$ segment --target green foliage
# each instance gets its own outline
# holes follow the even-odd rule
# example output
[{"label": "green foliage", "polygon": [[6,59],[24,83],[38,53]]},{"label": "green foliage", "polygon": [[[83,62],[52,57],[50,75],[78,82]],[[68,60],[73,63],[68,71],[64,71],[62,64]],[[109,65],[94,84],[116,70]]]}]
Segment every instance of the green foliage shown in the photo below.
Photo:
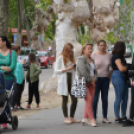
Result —
[{"label": "green foliage", "polygon": [[116,43],[119,39],[114,36],[114,32],[110,32],[105,38],[102,39],[106,40],[107,44],[115,44],[115,41]]},{"label": "green foliage", "polygon": [[119,0],[120,4],[122,4],[123,0]]},{"label": "green foliage", "polygon": [[[9,8],[10,10],[9,26],[9,27],[16,28],[18,27],[18,16],[17,11],[18,13],[17,8],[17,4],[18,4],[17,0],[10,0]],[[29,24],[30,24],[30,27],[31,29],[33,24],[35,11],[34,4],[34,0],[24,0],[25,9]],[[24,26],[23,28],[25,28]]]},{"label": "green foliage", "polygon": [[9,5],[10,14],[9,19],[9,27],[16,28],[17,28],[18,24],[17,10],[17,2],[13,0],[10,0]]},{"label": "green foliage", "polygon": [[82,39],[81,44],[84,45],[86,43],[90,43],[91,41],[91,39],[89,35],[84,35],[84,37]]},{"label": "green foliage", "polygon": [[125,41],[127,41],[127,38],[126,38],[128,34],[129,34],[131,30],[131,25],[129,24],[131,24],[130,9],[131,4],[131,0],[123,0],[125,1],[121,0],[119,1],[122,2],[120,7],[120,11],[119,20],[118,22],[114,28],[114,32],[116,33],[115,36],[116,38],[120,38],[120,40]]},{"label": "green foliage", "polygon": [[[89,29],[89,33],[85,34],[84,25],[82,25],[80,26],[81,30],[81,32],[80,34],[78,30],[78,42],[82,44],[83,45],[86,43],[93,43],[93,41],[90,36],[90,27]],[[82,33],[82,34],[81,35],[81,33]]]},{"label": "green foliage", "polygon": [[49,26],[47,28],[45,32],[45,37],[44,38],[46,42],[50,43],[50,40],[53,40],[54,38],[53,30],[52,21]]},{"label": "green foliage", "polygon": [[35,7],[37,8],[42,7],[42,4],[36,4]]},{"label": "green foliage", "polygon": [[50,38],[49,38],[45,36],[44,40],[48,43],[51,44],[51,42]]},{"label": "green foliage", "polygon": [[41,0],[41,4],[36,5],[37,7],[41,7],[45,12],[47,8],[51,3],[52,5],[52,1],[50,0]]},{"label": "green foliage", "polygon": [[[45,37],[44,38],[46,42],[50,43],[51,42],[49,41],[54,39],[53,28],[54,28],[51,22],[50,24],[47,28],[45,32]],[[41,7],[45,12],[47,8],[52,2],[51,0],[41,0],[41,4],[37,4],[36,7],[37,8]],[[56,22],[56,16],[53,12],[52,17],[53,15],[53,21]]]},{"label": "green foliage", "polygon": [[13,36],[11,27],[10,30],[8,34],[8,36],[7,36],[9,41],[12,42],[12,38]]},{"label": "green foliage", "polygon": [[[47,8],[52,2],[51,0],[40,0],[41,2],[41,4],[37,4],[35,7],[34,2],[34,0],[24,0],[25,9],[27,17],[30,27],[30,29],[32,28],[35,21],[35,8],[41,7],[45,12]],[[14,0],[10,0],[10,12],[9,27],[16,28],[18,28],[18,21],[17,6],[18,2]],[[45,34],[45,40],[49,42],[50,38],[52,41],[54,38],[53,30],[53,26],[51,22],[50,24],[51,25],[47,27]],[[53,21],[56,22],[56,16],[57,15],[53,14]],[[36,33],[35,33],[37,37],[39,33],[37,31]],[[25,29],[25,27],[22,28]]]},{"label": "green foliage", "polygon": [[32,28],[34,23],[35,17],[35,9],[34,0],[24,0],[25,8],[27,18],[29,23],[30,29]]},{"label": "green foliage", "polygon": [[39,33],[37,32],[35,32],[36,37],[38,37]]},{"label": "green foliage", "polygon": [[71,0],[64,0],[65,3],[69,2]]}]

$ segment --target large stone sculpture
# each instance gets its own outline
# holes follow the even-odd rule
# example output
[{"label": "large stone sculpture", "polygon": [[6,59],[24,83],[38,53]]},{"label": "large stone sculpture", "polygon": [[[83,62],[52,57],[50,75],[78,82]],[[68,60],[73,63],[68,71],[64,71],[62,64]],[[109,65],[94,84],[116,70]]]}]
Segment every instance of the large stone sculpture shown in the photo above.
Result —
[{"label": "large stone sculpture", "polygon": [[[66,0],[53,0],[53,7],[54,11],[58,17],[56,23],[56,33],[55,37],[56,43],[56,56],[58,56],[62,51],[65,44],[69,42],[73,44],[74,45],[75,55],[76,60],[77,58],[80,54],[80,52],[82,45],[78,42],[76,38],[77,34],[77,28],[81,25],[83,24],[89,26],[91,29],[91,37],[95,42],[96,43],[102,38],[106,36],[109,32],[115,25],[119,19],[119,5],[120,5],[118,0],[88,0],[88,3],[87,0],[67,0],[70,2],[63,2]],[[57,78],[53,77],[46,81],[44,85],[44,92],[49,90],[54,90],[54,86],[56,90]],[[54,84],[53,86],[51,85]]]},{"label": "large stone sculpture", "polygon": [[91,29],[91,37],[95,42],[96,43],[102,38],[106,36],[113,27],[115,26],[119,19],[119,8],[120,4],[118,0],[92,0],[92,1],[90,0],[89,3],[89,8],[91,12],[91,16],[84,24],[89,26]]},{"label": "large stone sculpture", "polygon": [[56,33],[55,37],[56,43],[56,49],[57,53],[56,54],[57,56],[61,53],[64,46],[68,42],[73,44],[74,45],[75,57],[76,58],[78,57],[81,49],[81,44],[77,42],[76,38],[77,34],[77,30],[78,26],[82,25],[84,21],[85,22],[90,16],[90,13],[87,1],[85,0],[71,0],[67,3],[63,3],[65,2],[62,0],[53,0],[54,4],[53,2],[54,12],[57,14],[58,18],[56,22]]},{"label": "large stone sculpture", "polygon": [[81,24],[88,25],[91,29],[91,37],[95,42],[96,43],[102,38],[106,36],[109,32],[115,25],[118,22],[119,18],[119,5],[120,5],[118,0],[88,0],[88,3],[87,0],[69,0],[68,2],[64,2],[64,0],[53,0],[53,3],[54,11],[57,15],[58,18],[56,22],[56,34],[55,38],[56,42],[57,57],[61,52],[62,50],[64,45],[68,42],[72,43],[74,46],[75,54],[75,58],[77,58],[78,57],[80,52],[81,46],[77,41],[76,39],[77,31],[78,26],[83,25]]},{"label": "large stone sculpture", "polygon": [[[89,26],[91,29],[91,39],[92,39],[97,43],[101,38],[105,37],[118,21],[119,19],[119,7],[120,5],[119,0],[67,0],[52,0],[53,2],[52,6],[48,7],[45,13],[40,7],[36,8],[36,22],[34,26],[31,31],[32,45],[31,47],[35,49],[43,49],[44,43],[44,34],[45,30],[49,25],[52,19],[50,14],[54,11],[57,16],[56,27],[56,36],[55,34],[57,57],[61,52],[62,50],[64,45],[68,42],[72,43],[74,46],[75,53],[75,57],[77,58],[80,52],[81,46],[81,44],[77,42],[76,35],[77,37],[77,30],[79,26],[83,24]],[[40,4],[40,0],[35,0],[35,5]],[[39,34],[38,38],[37,36],[37,31]]]}]

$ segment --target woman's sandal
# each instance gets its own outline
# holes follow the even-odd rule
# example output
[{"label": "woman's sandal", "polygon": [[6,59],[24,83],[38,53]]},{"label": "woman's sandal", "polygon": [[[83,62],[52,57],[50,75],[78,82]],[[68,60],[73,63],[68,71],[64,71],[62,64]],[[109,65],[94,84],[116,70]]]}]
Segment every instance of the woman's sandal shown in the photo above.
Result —
[{"label": "woman's sandal", "polygon": [[66,124],[72,124],[72,121],[68,120],[63,122]]}]

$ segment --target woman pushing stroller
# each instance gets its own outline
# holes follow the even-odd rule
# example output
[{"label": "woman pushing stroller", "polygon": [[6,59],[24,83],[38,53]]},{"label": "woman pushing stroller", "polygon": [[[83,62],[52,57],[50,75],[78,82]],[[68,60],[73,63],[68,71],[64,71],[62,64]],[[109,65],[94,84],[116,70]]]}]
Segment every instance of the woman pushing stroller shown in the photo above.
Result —
[{"label": "woman pushing stroller", "polygon": [[[7,38],[8,37],[2,36],[0,36],[0,71],[4,73],[5,77],[6,85],[6,89],[9,90],[10,90],[14,82],[14,78],[13,79],[12,75],[14,76],[14,71],[16,66],[17,60],[16,52],[11,49],[12,47],[10,43]],[[7,124],[2,124],[2,128],[7,128]]]}]

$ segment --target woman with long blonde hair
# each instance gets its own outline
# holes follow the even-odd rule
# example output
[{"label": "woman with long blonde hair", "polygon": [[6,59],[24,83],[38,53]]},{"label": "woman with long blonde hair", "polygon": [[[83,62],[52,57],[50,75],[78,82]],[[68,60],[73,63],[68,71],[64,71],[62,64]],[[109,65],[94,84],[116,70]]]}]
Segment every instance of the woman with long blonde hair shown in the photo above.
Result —
[{"label": "woman with long blonde hair", "polygon": [[[95,127],[97,126],[95,120],[93,112],[93,108],[92,106],[94,98],[95,90],[95,85],[97,78],[97,72],[95,66],[94,61],[91,57],[91,56],[93,49],[93,45],[88,43],[84,45],[83,46],[81,51],[81,55],[78,59],[77,64],[77,76],[79,76],[79,78],[82,78],[83,76],[86,80],[86,88],[87,94],[85,98],[83,99],[85,99],[85,103],[84,116],[82,120],[82,124],[84,125],[86,123],[91,126]],[[89,120],[90,118],[90,122]]]},{"label": "woman with long blonde hair", "polygon": [[[58,76],[58,87],[57,94],[62,95],[62,108],[65,119],[64,118],[64,123],[69,124],[74,123],[76,123],[81,122],[74,119],[74,117],[77,105],[77,98],[76,98],[72,95],[71,94],[72,83],[75,75],[75,68],[76,64],[75,62],[73,49],[73,45],[69,43],[66,43],[64,47],[62,52],[58,57],[56,61],[55,68],[55,72]],[[68,102],[68,96],[70,93],[71,101],[72,101],[70,109],[70,119],[68,116],[68,106],[67,108]]]}]

